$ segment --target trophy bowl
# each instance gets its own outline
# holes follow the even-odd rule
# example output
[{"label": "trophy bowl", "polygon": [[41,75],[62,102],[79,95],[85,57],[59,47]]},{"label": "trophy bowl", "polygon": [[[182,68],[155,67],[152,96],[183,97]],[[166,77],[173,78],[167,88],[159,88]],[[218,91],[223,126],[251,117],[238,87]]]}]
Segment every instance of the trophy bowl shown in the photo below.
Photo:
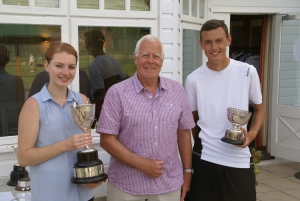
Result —
[{"label": "trophy bowl", "polygon": [[244,144],[243,140],[243,133],[240,129],[240,126],[247,124],[251,117],[252,113],[248,111],[234,108],[228,107],[227,110],[227,116],[229,121],[233,124],[233,128],[227,129],[225,133],[225,135],[221,140],[224,142],[229,143],[235,145],[240,145]]},{"label": "trophy bowl", "polygon": [[[77,152],[77,162],[73,165],[74,171],[74,176],[71,180],[71,182],[76,184],[95,183],[107,179],[108,175],[104,173],[104,166],[102,161],[98,157],[98,151],[95,149],[87,146],[82,150]],[[95,104],[82,104],[78,105],[75,101],[73,105],[69,108],[71,108],[72,116],[74,120],[78,127],[82,129],[84,133],[90,128],[94,120],[95,110]]]}]

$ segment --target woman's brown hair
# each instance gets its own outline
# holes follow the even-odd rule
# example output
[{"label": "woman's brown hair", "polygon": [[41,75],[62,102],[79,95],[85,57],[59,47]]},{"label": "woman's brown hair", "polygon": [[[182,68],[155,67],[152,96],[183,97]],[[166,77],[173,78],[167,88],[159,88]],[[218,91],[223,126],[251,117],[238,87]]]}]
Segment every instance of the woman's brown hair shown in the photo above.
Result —
[{"label": "woman's brown hair", "polygon": [[68,54],[73,55],[76,59],[76,64],[78,60],[78,57],[77,52],[74,48],[74,47],[67,43],[64,43],[60,41],[56,41],[52,43],[51,43],[45,53],[45,58],[49,64],[52,59],[53,59],[53,55],[56,53],[66,52]]}]

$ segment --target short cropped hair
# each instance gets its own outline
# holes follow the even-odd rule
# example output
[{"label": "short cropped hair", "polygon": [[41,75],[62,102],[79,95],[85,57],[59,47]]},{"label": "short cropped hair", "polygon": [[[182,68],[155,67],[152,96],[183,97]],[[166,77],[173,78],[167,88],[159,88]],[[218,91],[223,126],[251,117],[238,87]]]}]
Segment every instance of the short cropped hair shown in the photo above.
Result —
[{"label": "short cropped hair", "polygon": [[135,51],[134,53],[137,58],[138,56],[141,42],[145,40],[151,42],[159,42],[161,46],[162,50],[161,55],[163,59],[164,57],[164,53],[163,46],[160,40],[156,37],[152,35],[149,34],[144,36],[137,42],[136,46]]},{"label": "short cropped hair", "polygon": [[200,41],[202,41],[202,32],[205,31],[210,31],[216,29],[220,27],[224,30],[227,38],[229,37],[228,27],[227,26],[223,20],[220,20],[212,19],[208,21],[203,24],[200,30]]}]

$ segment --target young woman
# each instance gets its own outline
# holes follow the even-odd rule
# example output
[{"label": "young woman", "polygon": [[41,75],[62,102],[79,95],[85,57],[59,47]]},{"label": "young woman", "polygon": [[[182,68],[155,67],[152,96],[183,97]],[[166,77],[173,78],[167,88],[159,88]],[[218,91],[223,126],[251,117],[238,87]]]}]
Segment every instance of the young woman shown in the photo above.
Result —
[{"label": "young woman", "polygon": [[45,69],[49,74],[50,82],[44,85],[41,91],[28,99],[25,103],[20,114],[19,120],[18,139],[18,159],[21,166],[30,166],[31,190],[31,196],[33,201],[37,201],[41,200],[46,201],[60,200],[69,201],[86,201],[93,200],[93,191],[91,190],[103,182],[89,184],[79,185],[71,183],[71,179],[74,175],[73,170],[73,166],[77,159],[76,154],[78,150],[86,146],[91,146],[92,142],[92,137],[89,131],[85,133],[77,126],[72,118],[70,108],[75,100],[79,104],[88,102],[86,96],[68,89],[68,86],[75,77],[78,59],[76,50],[70,44],[59,42],[53,42],[45,52],[45,61],[44,63]]}]

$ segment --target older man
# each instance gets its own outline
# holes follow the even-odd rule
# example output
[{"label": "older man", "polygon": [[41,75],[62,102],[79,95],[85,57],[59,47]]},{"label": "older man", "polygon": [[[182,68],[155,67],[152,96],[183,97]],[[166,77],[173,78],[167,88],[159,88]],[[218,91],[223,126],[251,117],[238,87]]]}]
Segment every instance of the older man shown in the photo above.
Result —
[{"label": "older man", "polygon": [[[134,58],[137,67],[137,71],[134,76],[111,87],[107,92],[100,117],[97,132],[101,134],[101,145],[111,156],[110,166],[108,171],[109,179],[107,201],[121,200],[160,201],[176,201],[183,200],[189,188],[191,180],[191,138],[190,129],[195,126],[190,108],[189,107],[184,89],[178,82],[159,76],[163,62],[163,48],[161,42],[154,36],[150,35],[146,35],[137,42]],[[181,160],[181,162],[178,156],[178,148]]]}]

